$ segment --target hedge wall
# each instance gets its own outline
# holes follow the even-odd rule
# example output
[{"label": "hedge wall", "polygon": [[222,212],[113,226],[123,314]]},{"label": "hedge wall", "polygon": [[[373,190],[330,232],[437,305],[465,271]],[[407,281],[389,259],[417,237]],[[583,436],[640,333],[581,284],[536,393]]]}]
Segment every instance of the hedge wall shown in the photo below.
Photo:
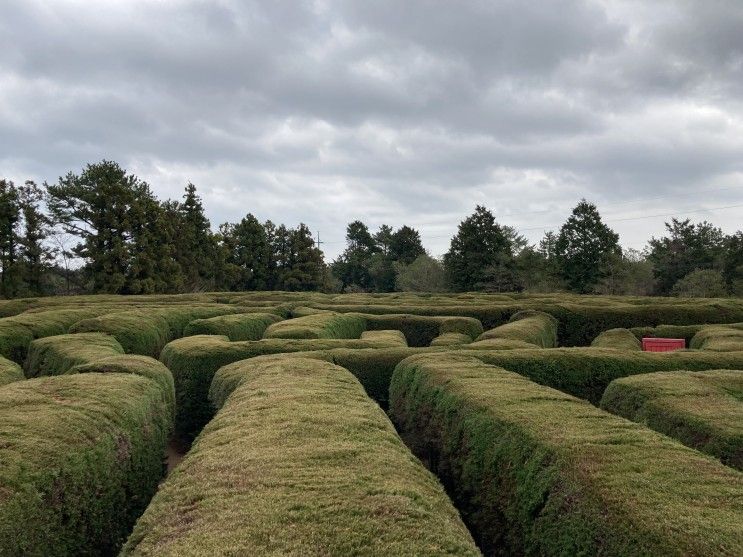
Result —
[{"label": "hedge wall", "polygon": [[24,368],[27,377],[34,377],[46,375],[62,375],[77,365],[91,363],[100,359],[124,353],[124,349],[114,337],[101,333],[79,333],[53,336],[34,340],[29,347],[29,353]]},{"label": "hedge wall", "polygon": [[743,471],[743,371],[724,370],[694,372],[677,371],[653,373],[619,379],[612,382],[606,390],[601,401],[601,407],[610,412],[640,423],[676,439],[684,444],[720,459],[725,464]]},{"label": "hedge wall", "polygon": [[164,394],[159,384],[144,377],[122,373],[92,374],[33,379],[6,385],[0,391],[0,501],[0,555],[33,555],[54,556],[115,554],[155,491],[163,473],[163,453],[172,422]]},{"label": "hedge wall", "polygon": [[257,340],[261,339],[268,326],[283,319],[274,313],[242,313],[236,314],[219,316],[206,319],[199,319],[189,322],[184,331],[184,336],[203,335],[223,335],[228,337],[230,341]]},{"label": "hedge wall", "polygon": [[485,554],[530,555],[735,555],[743,553],[743,474],[655,432],[595,408],[587,402],[534,383],[521,376],[485,364],[473,357],[460,354],[444,359],[439,355],[411,356],[396,368],[390,388],[390,415],[411,448],[439,475]]},{"label": "hedge wall", "polygon": [[220,391],[218,415],[206,427],[176,472],[165,482],[129,538],[122,555],[462,555],[480,555],[470,536],[437,480],[415,460],[397,435],[383,411],[366,396],[363,389],[346,369],[317,360],[276,358],[264,362],[246,361],[223,368],[215,379],[215,388],[220,382],[222,373],[239,373],[243,376],[234,392]]},{"label": "hedge wall", "polygon": [[482,333],[476,340],[480,341],[494,339],[499,339],[519,341],[527,343],[543,348],[552,348],[557,346],[558,328],[558,322],[552,315],[538,311],[528,310],[519,312],[513,315],[508,323]]},{"label": "hedge wall", "polygon": [[346,348],[358,349],[371,348],[388,350],[401,347],[399,336],[386,334],[382,337],[358,339],[265,339],[254,341],[229,342],[227,337],[214,335],[185,337],[169,343],[162,351],[160,359],[172,372],[175,383],[177,404],[176,433],[186,441],[193,439],[213,415],[213,410],[207,400],[207,395],[214,373],[221,367],[226,364],[262,355]]},{"label": "hedge wall", "polygon": [[0,356],[0,386],[17,381],[21,380],[25,378],[22,368],[16,363]]},{"label": "hedge wall", "polygon": [[591,346],[597,348],[613,348],[622,350],[637,351],[642,351],[641,341],[629,329],[617,328],[602,332],[592,341]]}]

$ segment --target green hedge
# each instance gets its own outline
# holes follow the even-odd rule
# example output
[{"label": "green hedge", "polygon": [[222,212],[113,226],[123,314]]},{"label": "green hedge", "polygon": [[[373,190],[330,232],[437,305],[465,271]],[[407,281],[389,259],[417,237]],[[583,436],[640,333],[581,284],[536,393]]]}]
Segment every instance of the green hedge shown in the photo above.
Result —
[{"label": "green hedge", "polygon": [[171,340],[182,337],[187,326],[193,321],[228,314],[234,314],[237,309],[221,306],[177,306],[164,308],[159,307],[135,309],[110,313],[98,317],[77,322],[70,329],[70,333],[93,332],[107,333],[117,339],[127,353],[158,357],[161,350]]},{"label": "green hedge", "polygon": [[519,312],[513,315],[508,323],[482,333],[476,340],[480,341],[494,339],[512,340],[525,342],[543,348],[552,348],[557,345],[558,327],[558,322],[552,315],[538,311],[529,310]]},{"label": "green hedge", "polygon": [[0,358],[0,386],[13,382],[25,379],[25,377],[22,368],[16,363],[11,360],[1,357]]},{"label": "green hedge", "polygon": [[699,330],[690,341],[689,348],[722,352],[737,351],[743,351],[743,327],[737,328],[729,326],[707,326]]},{"label": "green hedge", "polygon": [[[240,362],[222,369],[214,380],[220,411],[204,430],[176,472],[164,484],[136,526],[121,555],[480,555],[473,541],[437,480],[415,460],[398,436],[382,410],[368,398],[359,384],[348,371],[329,363],[300,358]],[[223,374],[241,374],[234,392],[218,388]]]},{"label": "green hedge", "polygon": [[[336,348],[362,349],[369,348],[389,350],[402,347],[398,335],[385,335],[381,338],[351,339],[265,339],[258,341],[231,342],[224,336],[210,335],[186,337],[169,343],[162,351],[160,359],[172,372],[175,383],[177,404],[176,427],[177,435],[187,441],[194,438],[202,428],[213,416],[213,410],[206,397],[214,374],[223,365],[257,356],[284,353],[329,350]],[[387,385],[384,385],[385,399]]]},{"label": "green hedge", "polygon": [[277,315],[270,313],[241,313],[196,320],[189,322],[184,331],[184,336],[203,335],[226,335],[231,341],[260,340],[268,326],[283,319]]},{"label": "green hedge", "polygon": [[606,390],[601,401],[601,407],[605,410],[643,424],[680,441],[686,445],[718,458],[727,465],[743,470],[743,371],[727,370],[714,370],[697,372],[677,371],[645,374],[613,381]]},{"label": "green hedge", "polygon": [[430,355],[412,357],[399,364],[393,376],[390,391],[390,416],[411,447],[440,476],[484,554],[525,555],[743,555],[743,475],[658,433],[595,408],[587,402],[534,383],[521,376],[485,364],[473,357],[460,354],[446,358]]},{"label": "green hedge", "polygon": [[505,350],[524,349],[531,350],[539,347],[529,342],[504,338],[487,338],[489,339],[480,340],[461,347],[464,349],[489,350]]},{"label": "green hedge", "polygon": [[33,379],[4,386],[0,391],[0,549],[0,555],[66,556],[71,555],[114,555],[156,490],[163,473],[163,454],[172,423],[165,397],[158,383],[137,375],[91,374]]},{"label": "green hedge", "polygon": [[463,333],[451,332],[440,334],[430,342],[430,346],[459,346],[472,343],[472,339],[470,336]]},{"label": "green hedge", "polygon": [[124,353],[124,349],[114,337],[103,333],[79,333],[53,336],[34,340],[29,347],[29,353],[24,367],[27,378],[48,375],[60,375],[65,373],[75,366],[94,362],[100,359]]},{"label": "green hedge", "polygon": [[592,341],[591,346],[598,348],[613,348],[623,350],[638,351],[642,350],[641,342],[633,332],[628,329],[617,328],[608,330],[603,332]]},{"label": "green hedge", "polygon": [[482,324],[476,319],[469,317],[463,317],[442,315],[434,316],[425,316],[405,314],[389,314],[383,315],[359,314],[365,319],[367,330],[394,329],[403,332],[409,345],[415,347],[429,346],[433,340],[441,335],[449,333],[459,333],[467,336],[472,340],[482,333]]},{"label": "green hedge", "polygon": [[278,322],[271,324],[266,330],[264,336],[269,339],[357,339],[366,328],[365,318],[357,315],[330,313],[318,313]]},{"label": "green hedge", "polygon": [[656,371],[667,371],[685,369],[693,371],[713,369],[743,369],[743,353],[726,353],[678,351],[669,353],[635,352],[593,348],[560,348],[548,350],[539,349],[527,350],[504,350],[498,351],[474,350],[466,352],[485,362],[520,374],[540,384],[552,387],[598,405],[604,391],[612,380],[622,377]]}]

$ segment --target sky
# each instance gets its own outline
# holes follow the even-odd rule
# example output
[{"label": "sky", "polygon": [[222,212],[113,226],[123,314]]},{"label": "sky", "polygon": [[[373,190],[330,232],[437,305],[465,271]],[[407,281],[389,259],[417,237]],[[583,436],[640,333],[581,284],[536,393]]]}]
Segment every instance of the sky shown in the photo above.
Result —
[{"label": "sky", "polygon": [[149,183],[159,198],[179,198],[189,180],[197,185],[212,225],[239,220],[248,213],[292,226],[304,221],[320,237],[328,260],[342,252],[346,223],[360,218],[373,230],[382,224],[415,226],[432,255],[444,254],[459,222],[481,203],[536,244],[546,230],[557,229],[582,197],[595,203],[624,246],[642,249],[649,237],[662,235],[670,215],[713,222],[729,234],[743,227],[743,4],[740,0],[552,0],[546,3],[517,0],[265,0],[124,0],[3,0],[0,9],[0,177],[52,181],[102,159],[114,160]]}]

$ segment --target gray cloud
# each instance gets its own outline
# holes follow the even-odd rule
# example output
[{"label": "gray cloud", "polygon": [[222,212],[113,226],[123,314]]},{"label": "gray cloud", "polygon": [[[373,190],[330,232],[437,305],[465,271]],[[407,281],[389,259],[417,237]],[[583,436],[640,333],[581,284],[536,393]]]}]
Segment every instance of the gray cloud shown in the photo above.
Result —
[{"label": "gray cloud", "polygon": [[[743,34],[743,5],[736,1],[559,0],[554,2],[410,0],[406,2],[349,0],[246,2],[236,0],[153,2],[142,0],[90,4],[77,1],[6,0],[0,18],[0,174],[16,180],[49,180],[102,158],[115,159],[148,181],[160,197],[179,197],[188,179],[198,184],[213,225],[248,213],[292,225],[302,221],[321,232],[330,258],[342,249],[345,223],[358,217],[371,224],[418,225],[429,250],[443,254],[458,222],[480,202],[492,207],[503,222],[525,230],[532,241],[562,221],[580,196],[595,200],[627,245],[640,247],[650,235],[662,233],[664,217],[622,220],[743,203]],[[688,215],[712,220],[730,231],[740,227],[741,208]]]}]

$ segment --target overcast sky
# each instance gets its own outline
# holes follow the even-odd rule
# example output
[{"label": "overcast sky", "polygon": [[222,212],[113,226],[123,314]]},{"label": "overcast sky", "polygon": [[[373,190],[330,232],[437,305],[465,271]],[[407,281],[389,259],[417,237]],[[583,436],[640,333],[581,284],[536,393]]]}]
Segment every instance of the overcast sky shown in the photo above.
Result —
[{"label": "overcast sky", "polygon": [[625,246],[642,247],[649,236],[662,234],[668,213],[709,220],[731,233],[743,224],[743,0],[554,0],[542,2],[469,0],[165,1],[3,0],[0,9],[0,177],[51,181],[90,162],[111,158],[150,183],[159,198],[180,197],[188,180],[197,184],[213,227],[252,212],[260,219],[295,225],[302,221],[321,234],[329,259],[342,250],[346,223],[359,218],[374,228],[383,223],[418,227],[431,254],[444,254],[459,221],[481,203],[492,209],[501,223],[515,226],[536,243],[546,229],[558,228],[581,196],[596,203]]}]

